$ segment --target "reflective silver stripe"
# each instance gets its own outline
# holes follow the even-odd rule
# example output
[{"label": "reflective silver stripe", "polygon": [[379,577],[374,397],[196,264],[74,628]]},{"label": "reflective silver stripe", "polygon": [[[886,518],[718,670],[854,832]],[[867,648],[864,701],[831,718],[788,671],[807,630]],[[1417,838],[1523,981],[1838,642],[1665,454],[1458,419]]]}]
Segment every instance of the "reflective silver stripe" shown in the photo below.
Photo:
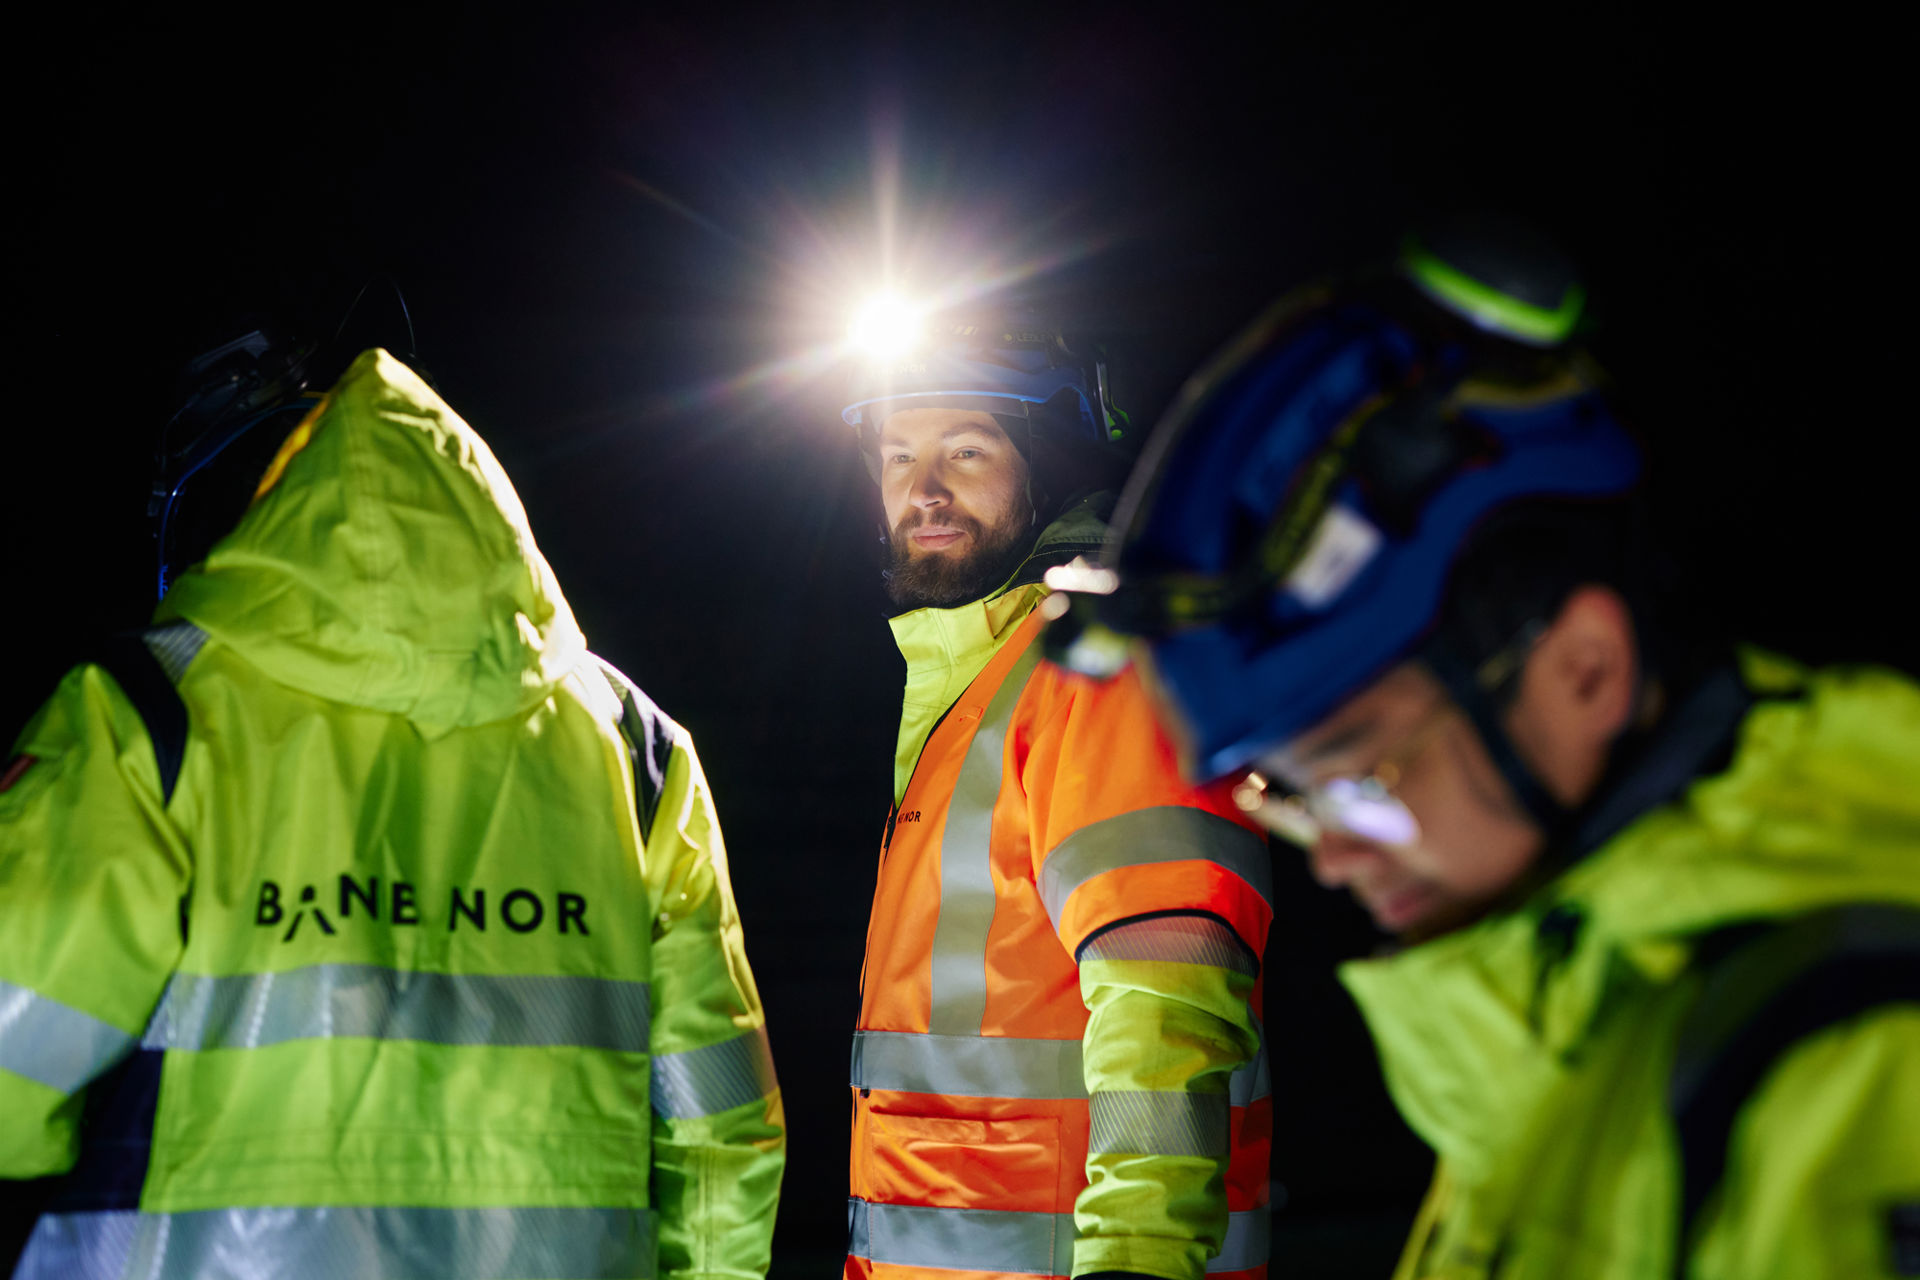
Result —
[{"label": "reflective silver stripe", "polygon": [[44,1213],[36,1222],[12,1274],[12,1280],[120,1280],[126,1273],[126,1263],[140,1234],[141,1214],[131,1210],[58,1214]]},{"label": "reflective silver stripe", "polygon": [[577,1046],[638,1053],[648,1051],[648,986],[644,983],[594,978],[533,975],[462,975],[400,971],[366,964],[314,965],[282,972],[214,977],[181,973],[174,976],[143,1042],[150,1049],[252,1048],[302,1039],[348,1037],[509,1046]]},{"label": "reflective silver stripe", "polygon": [[24,987],[0,980],[0,1068],[35,1081],[66,1095],[77,1091],[133,1049],[137,1037],[72,1007]]},{"label": "reflective silver stripe", "polygon": [[1205,1272],[1214,1273],[1249,1270],[1267,1264],[1270,1254],[1271,1210],[1265,1207],[1255,1210],[1231,1213],[1221,1253],[1206,1264]]},{"label": "reflective silver stripe", "polygon": [[1075,1228],[1073,1214],[1032,1213],[871,1203],[857,1199],[850,1201],[850,1253],[877,1263],[1036,1275],[1068,1276],[1071,1272]]},{"label": "reflective silver stripe", "polygon": [[1080,949],[1078,961],[1133,960],[1208,965],[1252,976],[1259,970],[1257,960],[1229,927],[1217,920],[1200,916],[1167,916],[1125,922],[1109,928],[1088,940]]},{"label": "reflective silver stripe", "polygon": [[938,920],[931,946],[929,1031],[940,1034],[978,1035],[984,1018],[987,986],[985,952],[996,901],[990,865],[990,840],[993,811],[1001,789],[1005,737],[1015,706],[1042,654],[1038,640],[1031,640],[1002,681],[973,735],[953,789],[941,841],[941,894]]},{"label": "reflective silver stripe", "polygon": [[1267,1038],[1262,1020],[1255,1018],[1254,1025],[1258,1038],[1258,1046],[1253,1060],[1232,1072],[1229,1083],[1229,1098],[1234,1107],[1243,1107],[1255,1100],[1271,1096],[1272,1092]]},{"label": "reflective silver stripe", "polygon": [[1057,929],[1067,900],[1078,887],[1094,877],[1120,867],[1197,859],[1213,862],[1237,874],[1271,904],[1272,899],[1270,859],[1263,839],[1230,820],[1205,810],[1184,806],[1158,806],[1115,815],[1074,832],[1047,855],[1040,876],[1040,894]]},{"label": "reflective silver stripe", "polygon": [[1047,1040],[976,1036],[946,1036],[904,1032],[858,1031],[853,1038],[852,1082],[855,1087],[965,1096],[1019,1098],[1039,1100],[1086,1098],[1080,1040]]},{"label": "reflective silver stripe", "polygon": [[689,1051],[654,1055],[651,1065],[652,1109],[661,1116],[675,1120],[716,1114],[769,1096],[778,1088],[769,1044],[764,1026],[722,1042]]},{"label": "reflective silver stripe", "polygon": [[246,1280],[330,1280],[334,1277],[402,1275],[430,1280],[505,1280],[510,1277],[652,1277],[656,1255],[650,1214],[646,1209],[570,1208],[490,1208],[352,1207],[225,1209],[170,1214],[108,1213],[49,1215],[40,1219],[14,1278],[88,1280],[136,1276],[146,1280],[199,1280],[202,1276]]},{"label": "reflective silver stripe", "polygon": [[1205,1157],[1225,1161],[1229,1146],[1229,1101],[1225,1094],[1195,1094],[1171,1091],[1098,1091],[1090,1097],[1090,1153]]},{"label": "reflective silver stripe", "polygon": [[187,668],[197,656],[207,639],[207,634],[191,622],[183,622],[146,630],[141,638],[173,683],[178,684]]}]

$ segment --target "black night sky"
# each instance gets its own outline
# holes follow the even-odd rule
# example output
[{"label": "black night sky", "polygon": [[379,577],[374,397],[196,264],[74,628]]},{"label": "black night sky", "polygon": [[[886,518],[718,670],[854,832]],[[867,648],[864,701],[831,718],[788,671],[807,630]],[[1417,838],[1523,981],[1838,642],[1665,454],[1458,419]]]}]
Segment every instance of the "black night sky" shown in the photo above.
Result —
[{"label": "black night sky", "polygon": [[[8,50],[12,393],[0,477],[11,624],[3,715],[10,736],[93,637],[139,623],[152,604],[145,504],[153,443],[183,361],[262,316],[310,333],[328,332],[371,279],[351,332],[406,354],[388,276],[405,292],[423,368],[501,457],[590,640],[694,733],[713,781],[787,1101],[791,1148],[774,1275],[834,1275],[845,1232],[846,1054],[902,677],[878,591],[875,496],[837,418],[839,375],[811,361],[891,258],[910,284],[1017,277],[1026,295],[1110,341],[1124,404],[1149,423],[1191,367],[1282,288],[1389,248],[1411,219],[1461,203],[1510,209],[1554,228],[1586,265],[1603,328],[1595,341],[1661,468],[1656,494],[1706,599],[1746,635],[1809,657],[1920,663],[1903,616],[1914,585],[1908,397],[1911,323],[1890,321],[1910,277],[1911,231],[1894,236],[1912,151],[1873,53],[1891,31],[1767,26],[1754,6],[1675,18],[1677,7],[1352,5],[1209,6],[450,6],[443,12],[251,7],[186,21],[66,4]],[[1330,963],[1372,942],[1358,916],[1276,851],[1281,899],[1266,983],[1277,1087],[1275,1275],[1384,1275],[1427,1174],[1424,1152],[1392,1116]]]}]

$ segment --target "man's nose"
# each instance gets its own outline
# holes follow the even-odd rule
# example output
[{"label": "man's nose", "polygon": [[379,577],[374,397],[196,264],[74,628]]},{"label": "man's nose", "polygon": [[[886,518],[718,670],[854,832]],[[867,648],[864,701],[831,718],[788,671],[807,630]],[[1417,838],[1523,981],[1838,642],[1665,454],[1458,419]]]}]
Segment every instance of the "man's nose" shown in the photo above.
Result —
[{"label": "man's nose", "polygon": [[1339,888],[1349,885],[1385,860],[1382,851],[1372,843],[1334,830],[1325,830],[1310,848],[1308,855],[1310,869],[1316,881],[1326,888]]},{"label": "man's nose", "polygon": [[923,466],[915,471],[909,494],[909,501],[913,506],[923,509],[930,509],[945,506],[951,501],[951,493],[942,482],[937,468],[933,466]]}]

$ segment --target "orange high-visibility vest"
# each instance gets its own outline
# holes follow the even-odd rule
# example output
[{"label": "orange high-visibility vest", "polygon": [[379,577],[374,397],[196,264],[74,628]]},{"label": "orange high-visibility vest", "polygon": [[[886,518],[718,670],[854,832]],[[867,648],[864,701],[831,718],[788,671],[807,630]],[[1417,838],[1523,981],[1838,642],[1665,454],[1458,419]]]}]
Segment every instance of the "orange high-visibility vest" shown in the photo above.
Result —
[{"label": "orange high-visibility vest", "polygon": [[[1226,1164],[1227,1236],[1208,1274],[1256,1278],[1265,1275],[1271,1103],[1264,1050],[1233,1075],[1229,1094],[1124,1094],[1090,1097],[1080,1059],[1089,1013],[1081,995],[1076,954],[1108,926],[1162,912],[1170,929],[1226,925],[1258,957],[1271,919],[1268,853],[1223,789],[1186,786],[1134,673],[1100,683],[1040,663],[1038,613],[1025,620],[932,731],[888,828],[871,918],[854,1050],[849,1280],[965,1280],[974,1276],[1069,1276],[1073,1257],[1076,1199],[1087,1184],[1088,1150],[1157,1150],[1127,1128],[1153,1127],[1183,1155],[1210,1155]],[[1186,1109],[1179,1115],[1140,1114],[1143,1097]]]}]

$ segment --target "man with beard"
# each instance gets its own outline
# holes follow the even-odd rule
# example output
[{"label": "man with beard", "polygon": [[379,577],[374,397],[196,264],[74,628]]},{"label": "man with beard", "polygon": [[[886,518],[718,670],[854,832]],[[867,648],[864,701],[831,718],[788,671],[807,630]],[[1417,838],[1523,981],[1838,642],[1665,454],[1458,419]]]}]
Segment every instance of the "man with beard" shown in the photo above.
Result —
[{"label": "man with beard", "polygon": [[894,789],[869,933],[855,1046],[848,1277],[1047,1276],[1265,1276],[1270,1099],[1259,1019],[1259,963],[1272,913],[1266,847],[1223,789],[1185,785],[1137,682],[1098,683],[1039,666],[1044,571],[1100,544],[1119,460],[1103,365],[1075,350],[1055,328],[1021,317],[952,318],[898,362],[862,369],[845,413],[878,484],[889,532],[892,625],[908,666]]}]

